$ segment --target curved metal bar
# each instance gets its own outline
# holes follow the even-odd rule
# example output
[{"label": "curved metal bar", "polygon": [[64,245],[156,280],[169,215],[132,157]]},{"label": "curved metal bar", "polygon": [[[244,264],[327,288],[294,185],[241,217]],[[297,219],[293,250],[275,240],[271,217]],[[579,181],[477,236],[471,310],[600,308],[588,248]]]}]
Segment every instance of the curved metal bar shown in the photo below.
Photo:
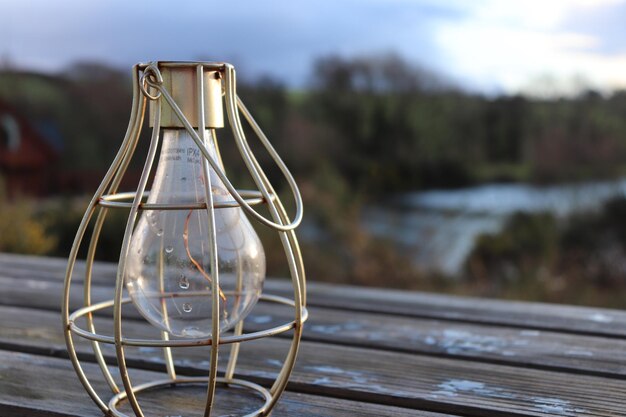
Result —
[{"label": "curved metal bar", "polygon": [[[90,204],[79,226],[69,257],[65,280],[62,308],[62,315],[64,330],[64,336],[68,352],[69,358],[81,383],[89,395],[96,404],[103,412],[108,413],[108,406],[102,401],[88,380],[79,362],[72,337],[71,324],[69,320],[69,293],[72,273],[74,268],[78,250],[88,224],[93,215],[95,204]],[[110,181],[107,177],[102,183]]]},{"label": "curved metal bar", "polygon": [[136,195],[130,211],[122,244],[116,279],[114,305],[114,335],[117,359],[121,378],[126,391],[128,394],[128,400],[137,417],[144,417],[143,413],[132,391],[132,385],[129,376],[125,358],[124,345],[121,343],[122,339],[122,304],[121,302],[124,283],[124,279],[126,264],[130,243],[140,204],[156,154],[158,146],[160,129],[160,100],[158,100],[158,105],[154,113],[154,126],[148,155],[140,179]]},{"label": "curved metal bar", "polygon": [[[107,212],[107,208],[101,207],[95,222],[89,245],[86,261],[86,267],[84,284],[84,305],[87,306],[91,305],[91,287],[92,269],[97,245]],[[143,111],[145,108],[145,100],[142,100],[139,121],[137,121],[136,112],[132,114],[133,131],[132,135],[134,139],[130,145],[118,170],[109,188],[108,193],[115,192],[129,164],[137,144],[140,133],[143,120]],[[96,359],[106,381],[114,393],[121,391],[112,376],[105,361],[99,345],[94,341],[92,345]],[[86,315],[88,329],[95,334],[95,326],[91,315]]]},{"label": "curved metal bar", "polygon": [[[281,237],[290,268],[292,279],[294,282],[294,299],[300,298],[304,311],[300,316],[296,310],[296,322],[300,317],[300,322],[296,325],[291,346],[280,373],[270,391],[274,394],[271,407],[273,407],[286,387],[290,375],[294,367],[299,346],[302,329],[302,324],[306,319],[306,292],[305,275],[301,252],[298,243],[294,229],[281,234],[286,236],[287,242]],[[247,148],[252,160],[259,170],[264,178],[266,186],[270,189],[270,192],[274,192],[272,186],[265,176],[244,137],[243,145]],[[277,199],[275,208],[282,221],[288,221],[288,216],[280,199]],[[265,137],[263,133],[246,109],[245,113],[246,117],[259,137]],[[239,100],[240,106],[244,104]],[[243,136],[243,129],[241,133]]]},{"label": "curved metal bar", "polygon": [[[300,249],[294,229],[286,233],[290,246],[294,253],[298,279],[300,286],[300,293],[303,305],[306,306],[306,285],[305,272]],[[244,116],[261,142],[269,149],[272,145],[245,106],[241,99],[237,97],[238,108],[242,110]],[[241,141],[236,143],[245,147],[252,164],[254,164],[264,181],[270,192],[276,194],[271,184],[267,179],[246,140],[242,129],[240,129]],[[283,222],[288,222],[289,218],[285,209],[280,199],[276,199],[276,204],[278,212]],[[235,87],[235,83],[231,82],[233,90]],[[240,120],[237,116],[234,120]],[[234,69],[232,71],[234,77]]]},{"label": "curved metal bar", "polygon": [[[229,357],[224,375],[224,377],[228,380],[232,379],[235,371],[239,353],[240,349],[240,342],[234,342],[231,347]],[[244,321],[242,320],[235,326],[234,333],[235,336],[241,336],[243,333],[243,329]],[[288,326],[293,329],[293,324],[292,326]]]},{"label": "curved metal bar", "polygon": [[[300,281],[298,264],[302,259],[296,260],[290,239],[283,233],[278,233],[287,257],[294,290],[295,310],[295,321],[294,333],[288,354],[281,370],[270,391],[272,395],[272,400],[269,407],[272,409],[285,389],[294,366],[299,347],[302,329],[302,302],[303,298],[300,286]],[[249,171],[253,176],[256,184],[264,195],[268,195],[273,188],[257,162],[246,141],[244,132],[240,122],[235,102],[236,94],[236,77],[234,67],[227,64],[224,78],[226,92],[225,97],[228,117],[232,128],[237,146]],[[276,204],[280,199],[276,201],[270,201],[268,205],[271,214],[275,222],[282,223],[284,220]]]},{"label": "curved metal bar", "polygon": [[[90,202],[80,224],[68,257],[68,263],[65,274],[62,307],[62,317],[64,328],[64,335],[70,360],[81,383],[84,387],[88,394],[100,409],[106,413],[109,411],[108,407],[99,397],[88,380],[79,362],[73,341],[70,327],[69,314],[69,301],[71,282],[73,271],[77,257],[78,251],[88,225],[93,215],[98,200],[104,193],[106,189],[110,184],[119,168],[132,142],[137,140],[136,130],[133,121],[133,114],[135,114],[139,106],[139,96],[134,93],[132,105],[131,116],[128,128],[123,141],[117,154]],[[133,86],[138,78],[138,66],[133,66]]]},{"label": "curved metal bar", "polygon": [[[294,229],[286,233],[298,264],[297,265],[301,296],[303,306],[306,306],[306,283],[305,272],[301,252]],[[238,96],[237,103],[239,108],[257,136],[267,146],[271,147],[271,143],[254,119],[240,98]],[[283,222],[289,222],[289,217],[280,199],[276,199],[277,208]],[[246,140],[244,143],[251,157],[253,162],[257,167],[261,173],[263,173]],[[272,195],[276,194],[270,182],[266,180],[266,184]]]},{"label": "curved metal bar", "polygon": [[[94,259],[96,245],[106,216],[106,208],[101,208],[96,219],[88,251],[86,262],[86,268],[84,284],[84,305],[87,306],[91,305],[91,287],[92,267]],[[117,393],[121,391],[108,368],[99,344],[97,341],[92,341],[92,348],[98,364],[106,381],[113,393]],[[92,315],[88,314],[86,317],[87,327],[91,333],[95,333],[96,331]]]},{"label": "curved metal bar", "polygon": [[[122,161],[119,168],[113,177],[107,192],[109,194],[116,192],[132,158],[137,145],[143,123],[143,116],[145,112],[146,100],[139,93],[136,82],[133,85],[133,102],[128,130],[129,134],[133,139],[126,150]],[[86,258],[86,266],[84,284],[84,305],[87,306],[91,305],[91,283],[93,263],[100,234],[102,228],[107,214],[107,209],[101,207],[95,222],[89,245],[88,252]],[[114,393],[118,393],[120,390],[111,373],[109,370],[99,345],[96,341],[92,341],[92,347],[98,364],[108,385]],[[86,316],[87,326],[92,333],[96,332],[91,314]],[[136,70],[132,75],[135,80],[138,76]]]},{"label": "curved metal bar", "polygon": [[[230,94],[226,94],[227,101],[230,101],[227,110],[235,116],[231,118],[231,123],[239,150],[248,166],[253,165],[259,174],[262,186],[257,179],[257,184],[265,191],[265,187],[273,191],[271,184],[265,176],[248,145],[237,112],[237,108],[229,98],[236,97],[235,86],[235,72],[233,67],[228,67],[225,79],[227,86],[227,90]],[[280,373],[272,387],[271,391],[273,395],[271,407],[273,407],[286,387],[290,375],[293,369],[299,346],[302,328],[302,314],[301,309],[297,307],[296,310],[295,320],[298,324],[295,328],[291,346]],[[300,278],[298,272],[298,264],[301,263],[301,257],[297,262],[290,240],[285,233],[281,233],[280,237],[287,256],[294,288],[294,298],[302,303],[302,293],[300,287]],[[273,217],[277,221],[284,221],[280,211],[275,204],[270,204],[270,210]],[[278,199],[277,204],[282,205]],[[292,238],[295,239],[295,233]]]},{"label": "curved metal bar", "polygon": [[[302,198],[295,180],[285,164],[260,128],[236,93],[236,77],[234,67],[230,65],[226,65],[226,72],[231,79],[230,82],[231,96],[235,99],[235,103],[229,104],[235,120],[239,127],[240,135],[235,137],[236,141],[245,148],[244,157],[244,161],[255,161],[251,164],[246,163],[248,170],[253,171],[263,178],[265,184],[268,189],[273,191],[273,188],[248,145],[241,127],[239,115],[237,110],[241,109],[257,136],[286,179],[294,197],[296,205],[296,218],[301,219],[303,215]],[[232,100],[227,93],[226,100]],[[241,153],[242,148],[238,146]],[[283,222],[288,222],[288,220],[283,220]]]},{"label": "curved metal bar", "polygon": [[[162,294],[165,292],[165,279],[164,275],[165,271],[164,260],[164,239],[162,235],[160,241],[160,248],[158,258],[158,260],[159,293]],[[169,340],[169,334],[170,326],[167,302],[164,297],[160,297],[160,301],[163,318],[163,323],[168,331],[164,330],[161,330],[161,339],[167,341]],[[176,371],[171,349],[170,347],[164,347],[163,352],[168,376],[172,379],[176,379]]]},{"label": "curved metal bar", "polygon": [[[225,379],[232,379],[234,375],[235,370],[238,359],[240,348],[240,343],[236,343],[231,346],[229,357],[224,375]],[[237,278],[235,290],[238,293],[242,291],[243,287],[243,265],[241,261],[241,256],[239,252],[237,254]],[[234,331],[234,336],[240,336],[243,332],[244,320],[240,320],[236,325]],[[243,217],[243,211],[239,214]]]},{"label": "curved metal bar", "polygon": [[[271,184],[264,173],[250,148],[246,140],[233,97],[237,97],[235,89],[235,72],[233,66],[227,66],[225,78],[227,110],[237,146],[249,170],[257,174],[254,179],[257,185],[265,195],[276,194]],[[294,231],[290,230],[285,233],[280,235],[281,241],[286,252],[292,277],[298,282],[298,288],[302,286],[304,279],[304,269],[300,251]],[[288,217],[279,198],[269,204],[270,211],[275,221],[280,222],[288,222]],[[264,142],[269,142],[247,110],[246,111],[248,121],[252,124],[255,131]],[[305,304],[305,299],[302,288],[296,291],[301,299],[302,303]],[[243,106],[240,100],[237,101]]]},{"label": "curved metal bar", "polygon": [[[207,228],[210,256],[210,261],[212,284],[212,317],[211,352],[209,374],[205,409],[204,414],[205,417],[210,417],[215,394],[217,373],[220,333],[220,299],[219,295],[220,291],[218,262],[217,239],[213,196],[210,171],[210,167],[207,160],[203,159],[204,190],[207,214]],[[203,65],[197,65],[196,87],[198,92],[198,134],[202,139],[203,145],[208,146],[208,141],[205,128],[204,107],[204,86]]]},{"label": "curved metal bar", "polygon": [[[135,196],[135,192],[126,192],[122,193],[109,194],[102,196],[98,202],[99,206],[110,208],[124,208],[129,209],[132,205],[132,201]],[[140,203],[139,210],[198,210],[207,208],[206,203],[165,204],[157,203]],[[238,192],[249,205],[255,205],[267,202],[260,192],[255,190],[238,190]],[[214,202],[213,207],[217,209],[226,208],[240,207],[240,204],[234,200],[229,201]],[[144,197],[149,196],[150,192],[146,190]],[[276,199],[276,195],[271,195],[272,200]]]},{"label": "curved metal bar", "polygon": [[[254,411],[241,417],[256,417],[264,415],[268,409],[268,405],[271,399],[271,395],[268,390],[255,383],[239,379],[232,379],[228,380],[224,378],[217,377],[215,382],[222,385],[229,386],[233,385],[249,389],[259,394],[263,397],[264,403],[261,407]],[[183,378],[158,380],[142,384],[133,388],[133,395],[139,394],[140,392],[156,388],[188,384],[208,383],[208,378],[204,377],[187,377]],[[128,397],[125,391],[113,396],[109,402],[109,407],[113,416],[118,417],[130,417],[117,410],[117,405]]]}]

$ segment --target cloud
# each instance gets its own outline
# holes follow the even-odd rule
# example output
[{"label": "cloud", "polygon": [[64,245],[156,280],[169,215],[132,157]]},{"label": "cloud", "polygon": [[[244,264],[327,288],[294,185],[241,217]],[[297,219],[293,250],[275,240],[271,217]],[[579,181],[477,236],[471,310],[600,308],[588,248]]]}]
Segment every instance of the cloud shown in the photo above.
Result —
[{"label": "cloud", "polygon": [[77,60],[103,60],[120,67],[128,67],[137,62],[156,59],[185,60],[203,59],[226,60],[234,63],[242,76],[269,73],[294,86],[302,85],[316,75],[310,73],[312,61],[319,56],[335,53],[351,56],[396,52],[411,61],[433,69],[480,90],[514,92],[525,88],[529,81],[543,74],[552,74],[558,78],[569,78],[581,73],[593,84],[605,89],[625,85],[623,68],[626,40],[622,22],[626,12],[626,0],[526,0],[522,2],[503,0],[372,0],[312,1],[268,0],[261,2],[238,0],[218,3],[200,0],[182,0],[178,2],[146,0],[96,2],[68,0],[61,3],[42,0],[0,3],[0,15],[7,17],[0,26],[0,55],[8,54],[17,65],[56,71]]},{"label": "cloud", "polygon": [[[625,55],[621,53],[607,54],[604,46],[607,38],[597,31],[580,29],[580,22],[588,22],[582,16],[605,15],[624,9],[625,2],[621,0],[528,0],[521,2],[491,0],[476,3],[463,22],[454,24],[442,24],[435,33],[438,44],[445,52],[447,59],[466,82],[480,89],[501,90],[512,92],[523,90],[530,80],[544,74],[551,74],[560,79],[585,78],[589,80],[590,86],[602,89],[620,88],[626,86],[626,72],[618,70],[623,67]],[[572,83],[563,83],[568,88],[572,88]],[[620,32],[623,41],[626,33]],[[575,91],[560,91],[566,94]],[[578,26],[571,23],[578,22]]]},{"label": "cloud", "polygon": [[560,26],[565,30],[570,30],[596,37],[599,41],[595,52],[605,55],[618,55],[626,52],[626,33],[624,30],[624,20],[626,17],[626,1],[613,1],[590,8],[583,13],[576,13],[566,17]]},{"label": "cloud", "polygon": [[61,4],[39,0],[28,2],[6,2],[0,6],[0,15],[8,16],[12,24],[0,26],[0,54],[8,53],[17,64],[55,71],[78,59],[101,59],[120,66],[130,66],[136,62],[155,59],[173,59],[190,60],[202,58],[231,61],[251,73],[271,73],[293,84],[303,83],[310,74],[311,63],[316,57],[332,53],[351,55],[396,51],[415,61],[435,61],[438,51],[432,40],[433,25],[440,20],[453,20],[460,17],[457,9],[435,1],[385,0],[362,0],[299,2],[284,0],[268,0],[263,2],[235,1],[217,3],[198,0],[182,0],[175,5],[171,2],[109,0],[105,2],[68,1]]}]

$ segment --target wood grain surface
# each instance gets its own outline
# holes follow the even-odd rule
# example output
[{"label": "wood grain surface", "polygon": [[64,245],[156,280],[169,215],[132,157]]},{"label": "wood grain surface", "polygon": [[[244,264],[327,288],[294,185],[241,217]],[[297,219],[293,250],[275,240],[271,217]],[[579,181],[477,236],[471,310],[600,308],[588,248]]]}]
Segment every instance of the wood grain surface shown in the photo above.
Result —
[{"label": "wood grain surface", "polygon": [[[542,304],[476,299],[429,294],[310,284],[310,310],[297,363],[287,391],[273,415],[316,416],[579,416],[626,416],[626,340],[626,314],[622,311]],[[82,389],[66,356],[59,310],[65,260],[0,254],[0,400],[0,416],[101,416]],[[272,382],[289,346],[289,334],[242,344],[237,376],[268,386]],[[147,416],[195,416],[201,406],[202,387],[179,388],[180,396],[164,389],[141,396],[149,410]],[[133,383],[160,378],[165,365],[160,348],[137,348],[126,350]],[[182,375],[206,375],[208,364],[208,348],[183,348],[175,351],[176,370]],[[260,303],[246,321],[246,331],[257,330],[290,320],[290,310]],[[111,299],[116,266],[99,263],[94,272],[93,300]],[[77,350],[94,385],[109,399],[89,343],[76,337]],[[132,309],[124,323],[125,337],[159,337]],[[96,315],[97,330],[104,334],[112,334],[111,311]],[[289,282],[269,279],[265,289],[270,293],[288,294]],[[82,291],[79,265],[73,289],[73,308],[80,307]],[[225,410],[247,403],[224,391],[221,403]],[[114,346],[101,345],[108,363],[115,369]],[[221,355],[220,370],[224,370],[226,355]]]}]

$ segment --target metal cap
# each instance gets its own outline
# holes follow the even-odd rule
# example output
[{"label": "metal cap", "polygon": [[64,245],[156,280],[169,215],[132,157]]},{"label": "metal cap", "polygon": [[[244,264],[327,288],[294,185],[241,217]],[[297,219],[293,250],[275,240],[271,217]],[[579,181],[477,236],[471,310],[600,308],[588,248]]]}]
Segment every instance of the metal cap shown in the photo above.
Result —
[{"label": "metal cap", "polygon": [[[197,64],[190,63],[189,65],[168,66],[158,64],[163,80],[163,87],[168,91],[194,129],[198,127],[198,97],[197,74]],[[221,73],[213,69],[204,69],[204,110],[205,128],[224,128]],[[166,100],[161,100],[161,128],[183,128],[183,125]],[[152,127],[153,115],[158,101],[154,100],[150,102],[150,124]]]}]

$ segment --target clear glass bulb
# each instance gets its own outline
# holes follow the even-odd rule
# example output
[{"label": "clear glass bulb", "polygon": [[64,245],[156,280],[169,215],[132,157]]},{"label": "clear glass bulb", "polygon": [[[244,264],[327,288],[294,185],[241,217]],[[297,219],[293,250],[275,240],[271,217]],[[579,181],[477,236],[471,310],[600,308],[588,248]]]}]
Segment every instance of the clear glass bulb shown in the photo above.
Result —
[{"label": "clear glass bulb", "polygon": [[[130,297],[139,311],[149,322],[175,336],[197,338],[210,336],[212,327],[212,283],[208,234],[208,216],[205,209],[190,210],[144,210],[134,230],[127,258],[125,281]],[[215,208],[220,298],[220,332],[231,328],[248,314],[260,296],[265,276],[265,254],[259,238],[241,208]],[[160,157],[148,203],[185,204],[205,201],[203,160],[198,148],[186,130],[165,129]],[[233,201],[231,195],[211,167],[210,174],[214,202]],[[207,130],[206,135],[209,139],[208,147],[215,160],[219,162],[211,130]]]}]

